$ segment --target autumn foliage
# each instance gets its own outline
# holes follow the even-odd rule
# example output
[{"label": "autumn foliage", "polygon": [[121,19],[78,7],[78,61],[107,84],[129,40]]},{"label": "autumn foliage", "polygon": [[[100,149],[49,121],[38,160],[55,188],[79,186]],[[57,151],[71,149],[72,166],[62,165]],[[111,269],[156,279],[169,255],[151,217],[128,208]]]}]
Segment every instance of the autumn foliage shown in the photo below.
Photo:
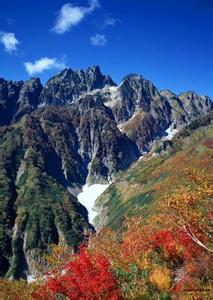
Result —
[{"label": "autumn foliage", "polygon": [[[71,254],[70,249],[57,246],[53,246],[53,253],[46,259],[50,266],[50,271],[34,286],[28,285],[28,298],[45,300],[58,299],[86,299],[90,300],[101,299],[210,299],[210,255],[212,251],[210,247],[210,225],[212,213],[210,209],[209,200],[212,192],[206,174],[201,171],[185,169],[184,171],[190,183],[185,182],[171,194],[165,194],[165,199],[159,205],[159,214],[148,218],[138,217],[127,218],[123,225],[123,232],[118,233],[108,228],[104,228],[90,238],[87,247],[81,246],[77,254]],[[21,285],[17,286],[15,291],[4,286],[4,291],[17,296],[13,299],[22,299],[19,294]]]},{"label": "autumn foliage", "polygon": [[110,299],[114,300],[119,299],[119,290],[112,272],[110,270],[110,264],[109,259],[103,256],[97,254],[92,256],[85,247],[81,247],[78,255],[72,256],[70,261],[66,264],[60,274],[59,273],[55,274],[50,273],[46,275],[46,280],[44,284],[40,286],[38,290],[34,295],[34,299],[54,299],[60,295],[66,296],[67,299]]}]

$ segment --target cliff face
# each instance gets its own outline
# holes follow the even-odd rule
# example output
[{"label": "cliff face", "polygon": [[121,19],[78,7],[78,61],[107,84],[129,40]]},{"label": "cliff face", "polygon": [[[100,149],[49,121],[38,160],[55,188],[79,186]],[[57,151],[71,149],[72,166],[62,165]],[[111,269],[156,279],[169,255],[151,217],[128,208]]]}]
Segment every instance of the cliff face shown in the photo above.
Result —
[{"label": "cliff face", "polygon": [[92,103],[90,99],[92,98],[96,107],[106,111],[107,106],[121,132],[127,135],[137,146],[140,152],[147,151],[154,140],[164,135],[166,129],[170,126],[174,128],[183,126],[189,123],[195,119],[211,111],[212,103],[209,97],[205,96],[200,96],[193,92],[184,92],[178,96],[168,90],[159,91],[151,82],[136,74],[130,74],[123,78],[119,86],[114,83],[110,76],[102,74],[98,66],[88,68],[86,71],[81,70],[77,71],[66,69],[50,79],[43,88],[39,79],[31,79],[26,82],[16,82],[0,80],[0,125],[7,125],[16,122],[24,115],[30,113],[39,107],[58,106],[68,106],[77,104],[79,112],[81,110],[80,105],[81,101]]},{"label": "cliff face", "polygon": [[114,177],[117,172],[126,170],[145,151],[149,151],[155,141],[166,135],[166,129],[178,129],[212,110],[210,97],[199,96],[192,92],[184,93],[178,96],[167,90],[160,91],[149,81],[138,75],[130,74],[123,79],[120,85],[116,86],[110,77],[101,73],[100,68],[96,66],[83,71],[74,71],[66,69],[49,80],[43,88],[39,79],[31,79],[25,82],[14,82],[0,79],[0,214],[0,275],[19,278],[36,272],[36,263],[43,264],[42,255],[48,252],[52,243],[64,243],[71,246],[75,250],[92,228],[88,221],[87,211],[68,190],[79,188],[85,183],[104,182]]},{"label": "cliff face", "polygon": [[102,99],[102,103],[110,109],[121,132],[125,133],[137,146],[140,152],[148,151],[153,141],[163,136],[167,128],[171,126],[171,129],[179,128],[191,122],[197,118],[211,111],[212,107],[211,99],[207,96],[200,96],[193,92],[189,92],[183,93],[178,96],[168,90],[159,91],[151,82],[136,74],[130,74],[124,78],[119,86],[109,86],[102,89],[94,90],[89,93],[92,97]]},{"label": "cliff face", "polygon": [[77,71],[74,71],[70,69],[66,69],[57,75],[50,79],[44,87],[43,91],[42,91],[40,99],[41,105],[66,105],[76,101],[80,98],[79,97],[86,93],[96,89],[101,89],[107,86],[115,86],[115,84],[111,78],[111,77],[102,74],[98,65],[93,67],[89,68],[85,71],[81,70]]},{"label": "cliff face", "polygon": [[17,82],[7,81],[3,79],[0,79],[0,126],[9,124],[15,122],[19,119],[25,114],[29,113],[36,109],[39,103],[39,97],[43,88],[38,78],[34,78],[24,82]]}]

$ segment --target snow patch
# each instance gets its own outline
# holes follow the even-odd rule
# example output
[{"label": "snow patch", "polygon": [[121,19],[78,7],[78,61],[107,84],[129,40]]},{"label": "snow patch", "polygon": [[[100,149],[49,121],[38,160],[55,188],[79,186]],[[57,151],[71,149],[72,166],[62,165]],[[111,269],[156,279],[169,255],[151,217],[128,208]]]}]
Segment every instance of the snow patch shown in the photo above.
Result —
[{"label": "snow patch", "polygon": [[116,87],[110,87],[108,90],[109,95],[110,93],[110,98],[107,102],[103,103],[108,107],[112,108],[118,104],[118,103],[121,104],[121,95],[119,89]]},{"label": "snow patch", "polygon": [[122,122],[124,123],[120,123],[117,125],[118,129],[122,132],[122,131],[126,125],[128,123],[126,122]]},{"label": "snow patch", "polygon": [[93,210],[95,203],[96,199],[108,188],[109,184],[96,184],[89,186],[87,184],[83,186],[81,194],[80,192],[77,197],[79,202],[84,206],[85,206],[88,212],[89,221],[92,225],[95,217],[96,217],[97,213],[95,210]]},{"label": "snow patch", "polygon": [[62,168],[65,179],[68,180],[66,166],[65,161],[62,157]]},{"label": "snow patch", "polygon": [[48,103],[42,102],[44,103],[40,103],[38,106],[38,108],[42,108],[48,105],[46,104]]},{"label": "snow patch", "polygon": [[36,280],[35,276],[33,275],[27,275],[27,282],[30,283],[37,281]]},{"label": "snow patch", "polygon": [[167,133],[167,137],[166,135],[165,140],[172,140],[172,139],[174,136],[178,131],[178,130],[173,128],[173,125],[169,126],[165,131]]},{"label": "snow patch", "polygon": [[121,103],[121,95],[119,90],[117,86],[106,86],[102,89],[96,89],[92,91],[84,93],[86,94],[84,95],[101,95],[102,99],[104,99],[104,105],[108,107],[112,108],[118,104],[119,103]]}]

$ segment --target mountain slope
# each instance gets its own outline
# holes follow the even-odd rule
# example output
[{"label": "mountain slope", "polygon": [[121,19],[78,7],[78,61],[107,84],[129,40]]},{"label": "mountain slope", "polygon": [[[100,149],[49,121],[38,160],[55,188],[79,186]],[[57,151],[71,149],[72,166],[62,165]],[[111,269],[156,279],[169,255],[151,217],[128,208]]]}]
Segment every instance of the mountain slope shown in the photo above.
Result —
[{"label": "mountain slope", "polygon": [[108,226],[116,230],[120,229],[125,217],[132,216],[138,216],[142,215],[147,218],[158,213],[160,202],[164,200],[165,193],[171,193],[182,184],[191,184],[186,177],[185,168],[193,168],[199,171],[204,170],[210,178],[212,170],[213,149],[212,145],[213,139],[212,114],[207,116],[191,123],[191,124],[175,135],[172,141],[165,141],[156,143],[153,147],[152,151],[134,164],[107,189],[96,201],[96,208],[98,211],[98,217],[96,217],[96,227]]},{"label": "mountain slope", "polygon": [[0,141],[0,162],[1,166],[0,179],[1,216],[0,231],[0,254],[1,276],[7,275],[14,278],[25,277],[27,273],[32,274],[36,272],[37,267],[37,263],[42,265],[42,261],[41,257],[49,248],[52,243],[64,243],[69,245],[76,249],[78,243],[82,241],[86,232],[93,229],[88,222],[87,210],[57,182],[55,178],[51,177],[51,172],[44,168],[47,163],[47,154],[51,160],[51,151],[45,144],[45,138],[40,131],[38,124],[32,124],[36,130],[36,135],[32,135],[32,140],[28,140],[31,134],[30,121],[26,120],[26,125],[18,124],[14,127],[6,128],[1,128]]},{"label": "mountain slope", "polygon": [[68,109],[51,107],[41,108],[34,113],[23,118],[19,123],[6,127],[1,127],[0,144],[1,169],[0,174],[1,182],[0,187],[1,209],[1,233],[0,250],[2,275],[16,277],[25,276],[27,271],[31,274],[36,272],[36,263],[42,263],[41,257],[49,248],[52,243],[65,243],[76,249],[77,245],[84,239],[84,235],[93,228],[89,225],[86,209],[68,192],[77,187],[79,188],[85,183],[87,176],[89,181],[107,180],[108,175],[119,170],[126,169],[138,156],[137,147],[124,135],[120,133],[112,117],[107,110],[103,111],[102,107],[95,106],[91,98],[85,103],[80,103],[78,109],[74,107]]}]

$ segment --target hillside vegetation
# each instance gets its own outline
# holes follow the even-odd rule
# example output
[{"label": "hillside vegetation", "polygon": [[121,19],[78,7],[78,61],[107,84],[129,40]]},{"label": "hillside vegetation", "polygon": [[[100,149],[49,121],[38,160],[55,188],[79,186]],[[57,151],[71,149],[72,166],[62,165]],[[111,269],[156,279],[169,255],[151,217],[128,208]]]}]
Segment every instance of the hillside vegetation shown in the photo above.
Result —
[{"label": "hillside vegetation", "polygon": [[99,227],[106,226],[116,230],[120,229],[123,221],[126,217],[137,216],[142,216],[146,218],[156,215],[160,212],[160,204],[169,196],[181,187],[193,184],[185,171],[188,168],[196,170],[198,173],[204,171],[210,180],[212,171],[213,140],[213,127],[211,124],[212,114],[201,119],[196,120],[176,134],[172,141],[166,141],[155,143],[153,147],[152,151],[134,164],[115,181],[99,198],[96,202],[96,208],[99,212],[99,217],[96,218],[96,225]]},{"label": "hillside vegetation", "polygon": [[[69,194],[63,186],[52,175],[54,166],[57,166],[57,157],[47,142],[46,138],[38,124],[27,119],[10,127],[1,127],[0,130],[0,276],[4,276],[8,278],[26,278],[27,273],[36,273],[39,265],[44,266],[42,256],[50,250],[50,245],[54,243],[67,244],[75,249],[83,241],[85,232],[93,229],[88,222],[87,210],[78,202],[76,198]],[[61,173],[56,172],[59,178]]]}]

